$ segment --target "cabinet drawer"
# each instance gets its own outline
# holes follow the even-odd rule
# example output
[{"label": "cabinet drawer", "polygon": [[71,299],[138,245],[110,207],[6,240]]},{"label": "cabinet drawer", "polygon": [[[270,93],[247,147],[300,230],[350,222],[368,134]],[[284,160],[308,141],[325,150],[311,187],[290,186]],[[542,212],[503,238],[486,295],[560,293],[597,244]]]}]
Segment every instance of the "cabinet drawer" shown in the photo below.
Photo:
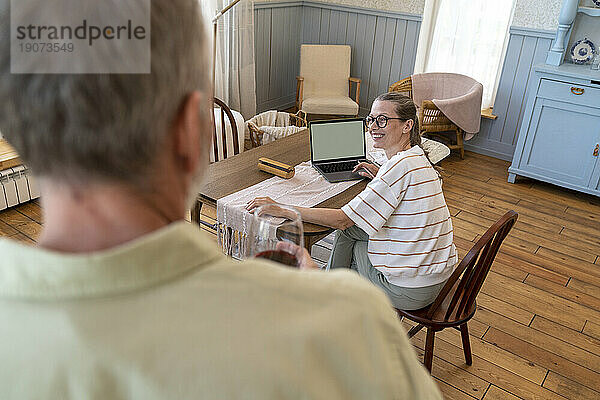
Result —
[{"label": "cabinet drawer", "polygon": [[580,85],[543,79],[542,78],[538,93],[538,97],[541,97],[574,104],[583,105],[598,108],[600,108],[600,88],[596,88]]}]

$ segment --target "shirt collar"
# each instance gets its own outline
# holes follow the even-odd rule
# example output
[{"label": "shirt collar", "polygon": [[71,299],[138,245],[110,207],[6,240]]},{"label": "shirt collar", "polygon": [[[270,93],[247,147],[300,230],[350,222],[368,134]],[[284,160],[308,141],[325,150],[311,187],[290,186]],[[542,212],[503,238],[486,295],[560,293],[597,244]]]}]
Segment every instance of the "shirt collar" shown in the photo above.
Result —
[{"label": "shirt collar", "polygon": [[396,153],[396,155],[415,154],[420,154],[420,155],[424,154],[424,152],[422,148],[418,145],[415,145],[410,148],[406,150]]},{"label": "shirt collar", "polygon": [[35,299],[54,299],[78,297],[90,297],[111,295],[153,286],[165,281],[174,279],[195,269],[201,268],[218,259],[224,257],[219,251],[210,237],[196,226],[182,221],[174,223],[122,245],[102,251],[80,254],[62,253],[25,245],[8,239],[0,240],[0,297]]}]

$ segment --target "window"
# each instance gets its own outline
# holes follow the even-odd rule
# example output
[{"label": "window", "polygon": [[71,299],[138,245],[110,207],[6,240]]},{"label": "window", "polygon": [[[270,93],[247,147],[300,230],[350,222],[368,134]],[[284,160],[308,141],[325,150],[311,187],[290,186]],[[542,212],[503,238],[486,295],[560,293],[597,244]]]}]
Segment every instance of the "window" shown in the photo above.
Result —
[{"label": "window", "polygon": [[467,75],[481,82],[484,88],[482,108],[492,107],[500,75],[509,25],[513,10],[514,0],[477,1],[467,0],[429,0],[424,19],[424,34],[421,39],[426,43],[419,43],[420,63],[418,59],[415,72],[452,72]]}]

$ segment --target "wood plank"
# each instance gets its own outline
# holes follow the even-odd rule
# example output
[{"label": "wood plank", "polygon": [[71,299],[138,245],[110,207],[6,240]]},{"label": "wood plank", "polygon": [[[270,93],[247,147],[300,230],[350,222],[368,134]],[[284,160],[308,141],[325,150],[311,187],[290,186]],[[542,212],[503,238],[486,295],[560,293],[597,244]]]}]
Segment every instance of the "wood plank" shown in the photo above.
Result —
[{"label": "wood plank", "polygon": [[0,221],[0,236],[11,236],[15,235],[19,233],[14,227],[1,220]]},{"label": "wood plank", "polygon": [[21,233],[19,233],[10,237],[11,240],[15,240],[25,244],[31,245],[35,245],[36,243],[36,241],[35,241],[29,237]]},{"label": "wood plank", "polygon": [[[498,254],[492,265],[492,271],[519,281],[523,281],[529,274],[534,274],[540,277],[562,285],[566,285],[569,279],[567,276],[555,273],[535,264],[513,256],[502,253],[502,249],[509,246],[503,246]],[[459,251],[459,255],[464,255],[470,250],[474,243],[463,239],[463,238],[455,236],[454,241],[456,246]],[[536,256],[530,254],[530,256]]]},{"label": "wood plank", "polygon": [[561,230],[560,235],[565,237],[571,240],[576,240],[584,242],[591,246],[595,246],[597,249],[596,253],[600,255],[600,231],[590,232],[582,232],[581,230],[577,230],[569,228],[565,228]]},{"label": "wood plank", "polygon": [[556,273],[563,276],[569,276],[583,280],[585,280],[600,286],[600,277],[589,274],[587,264],[578,260],[574,260],[568,257],[560,260],[544,257],[539,251],[534,255],[509,245],[504,245],[500,248],[498,257],[504,256],[513,257],[518,264],[519,260],[537,265],[542,268]]},{"label": "wood plank", "polygon": [[516,400],[520,399],[520,398],[496,386],[492,385],[487,392],[484,398],[484,400]]},{"label": "wood plank", "polygon": [[[541,246],[536,253],[537,254],[544,257],[555,261],[564,262],[572,262],[574,261],[582,265],[593,266],[585,272],[598,276],[600,271],[597,271],[597,267],[593,264],[595,260],[595,256],[593,254],[573,251],[570,256],[564,246],[553,246],[556,247],[560,247],[564,252],[559,251],[554,248],[550,248],[545,246]],[[584,265],[582,261],[586,263]],[[573,260],[575,258],[578,260]]]},{"label": "wood plank", "polygon": [[[512,393],[517,393],[521,398],[529,400],[564,400],[564,398],[519,375],[512,372],[497,364],[496,360],[483,357],[476,351],[473,352],[473,366],[467,366],[464,361],[463,351],[460,342],[456,345],[436,336],[434,352],[434,357],[442,358],[458,367],[457,368],[464,369],[486,381],[492,384],[505,389]],[[422,349],[424,345],[424,334],[421,332],[411,339],[411,343]]]},{"label": "wood plank", "polygon": [[600,339],[592,337],[575,330],[571,329],[540,316],[536,315],[530,326],[535,329],[560,339],[566,342],[600,356]]},{"label": "wood plank", "polygon": [[[488,202],[489,198],[484,197],[478,200],[467,198],[451,191],[444,190],[444,195],[447,201],[450,202],[458,208],[492,220],[498,219],[509,210],[516,208],[507,203],[500,207],[493,201]],[[533,217],[525,213],[519,213],[519,222],[522,226],[538,228],[551,233],[559,234],[564,226],[548,222],[545,218]]]},{"label": "wood plank", "polygon": [[17,228],[20,232],[33,240],[37,240],[39,237],[42,231],[42,225],[37,223],[38,222],[31,221],[29,222],[21,225]]},{"label": "wood plank", "polygon": [[496,298],[501,299],[512,305],[525,309],[572,328],[578,330],[582,328],[587,318],[600,317],[600,313],[596,311],[530,286],[495,273],[490,271],[481,292]]},{"label": "wood plank", "polygon": [[[458,368],[449,362],[439,358],[435,357],[432,367],[432,375],[439,380],[456,388],[460,388],[461,391],[477,399],[482,399],[489,385],[489,383],[465,370]],[[424,355],[424,349],[416,348],[417,355],[421,361]]]},{"label": "wood plank", "polygon": [[[538,258],[534,255],[523,252],[523,254],[526,254],[530,257],[529,260],[522,258],[516,257],[510,254],[506,254],[503,250],[510,251],[514,249],[514,251],[521,251],[518,249],[511,248],[510,245],[502,246],[496,257],[495,263],[497,262],[503,264],[513,265],[525,272],[538,276],[545,279],[565,286],[569,279],[568,275],[561,274],[547,269],[542,265],[538,265]],[[532,259],[536,261],[534,262],[528,261]],[[495,269],[496,272],[499,272]]]},{"label": "wood plank", "polygon": [[0,213],[0,221],[1,221],[15,228],[21,225],[31,222],[32,220],[25,215],[17,211],[17,207],[5,210]]},{"label": "wood plank", "polygon": [[516,354],[530,361],[548,369],[559,370],[561,374],[570,379],[594,390],[600,390],[600,374],[557,355],[540,347],[532,345],[524,341],[495,328],[491,328],[484,337],[485,340],[511,353]]},{"label": "wood plank", "polygon": [[[547,369],[529,360],[527,360],[516,354],[508,351],[491,343],[486,340],[470,335],[471,346],[473,353],[487,360],[492,360],[498,366],[540,385],[546,375]],[[446,329],[436,333],[436,347],[438,338],[462,348],[461,335],[452,329]]]},{"label": "wood plank", "polygon": [[530,275],[525,279],[524,283],[543,290],[566,299],[573,301],[596,310],[600,312],[600,297],[591,296],[568,287],[554,283],[534,275]]},{"label": "wood plank", "polygon": [[451,385],[448,384],[434,377],[435,380],[439,388],[442,393],[444,399],[451,400],[472,400],[476,398],[470,396]]},{"label": "wood plank", "polygon": [[[476,314],[477,320],[520,340],[543,349],[565,359],[589,369],[593,369],[600,365],[600,356],[587,351],[548,334],[517,322],[501,314],[484,309],[480,309]],[[490,341],[489,330],[482,339]]]},{"label": "wood plank", "polygon": [[588,320],[586,323],[584,328],[582,332],[587,335],[599,340],[600,340],[600,324],[597,324]]},{"label": "wood plank", "polygon": [[[534,247],[543,246],[565,254],[569,254],[574,253],[573,256],[588,262],[593,263],[596,258],[596,254],[600,249],[598,245],[589,243],[584,243],[578,240],[561,237],[558,233],[554,234],[536,227],[526,224],[518,220],[513,229],[505,240],[505,242],[515,244],[525,242],[531,244],[526,247],[529,251]],[[466,211],[461,211],[452,221],[459,219],[470,223],[468,224],[461,223],[463,227],[469,227],[470,230],[476,232],[478,226],[483,229],[483,233],[491,225],[496,222],[495,218],[488,218]],[[572,249],[577,249],[582,250],[579,252],[573,252]]]},{"label": "wood plank", "polygon": [[578,210],[581,211],[597,212],[598,206],[598,200],[594,196],[576,192],[547,183],[540,181],[535,181],[531,187],[532,193],[537,193],[537,196],[563,204],[571,209],[569,213],[577,213]]},{"label": "wood plank", "polygon": [[43,215],[41,207],[38,200],[35,200],[21,204],[18,208],[18,211],[23,214],[30,218],[36,222],[41,224]]},{"label": "wood plank", "polygon": [[570,399],[576,399],[587,400],[600,398],[600,393],[589,388],[563,376],[553,371],[550,371],[543,385],[545,387]]},{"label": "wood plank", "polygon": [[[480,293],[477,297],[478,310],[488,310],[488,312],[494,312],[500,315],[504,315],[509,318],[517,322],[526,326],[530,324],[535,315],[531,312],[525,309],[517,307],[500,299],[489,296],[484,293]],[[483,320],[476,318],[478,320],[489,325],[488,321]]]},{"label": "wood plank", "polygon": [[[518,204],[520,211],[532,215],[536,215],[540,217],[544,217],[548,219],[548,221],[564,227],[576,230],[582,232],[588,232],[591,234],[597,234],[600,226],[597,222],[575,215],[566,213],[567,212],[553,211],[548,207],[544,207],[543,203],[544,199],[540,199],[539,203],[532,201],[521,200]],[[544,196],[540,192],[539,196]]]},{"label": "wood plank", "polygon": [[568,287],[578,291],[586,294],[595,298],[600,298],[600,287],[587,282],[584,282],[575,278],[571,278],[566,287]]}]

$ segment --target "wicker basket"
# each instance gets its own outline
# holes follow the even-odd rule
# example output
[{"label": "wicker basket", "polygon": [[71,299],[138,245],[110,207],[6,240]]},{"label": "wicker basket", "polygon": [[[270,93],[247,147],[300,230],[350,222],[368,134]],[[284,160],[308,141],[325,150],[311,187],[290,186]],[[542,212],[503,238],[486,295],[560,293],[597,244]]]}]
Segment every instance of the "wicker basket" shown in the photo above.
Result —
[{"label": "wicker basket", "polygon": [[[262,143],[263,135],[266,133],[258,127],[255,123],[248,121],[247,120],[246,125],[248,129],[251,143],[253,147],[259,147]],[[289,126],[294,126],[303,128],[307,126],[306,115],[304,111],[301,110],[294,114],[289,113],[289,123],[285,126],[281,126],[281,128],[285,128]]]}]

